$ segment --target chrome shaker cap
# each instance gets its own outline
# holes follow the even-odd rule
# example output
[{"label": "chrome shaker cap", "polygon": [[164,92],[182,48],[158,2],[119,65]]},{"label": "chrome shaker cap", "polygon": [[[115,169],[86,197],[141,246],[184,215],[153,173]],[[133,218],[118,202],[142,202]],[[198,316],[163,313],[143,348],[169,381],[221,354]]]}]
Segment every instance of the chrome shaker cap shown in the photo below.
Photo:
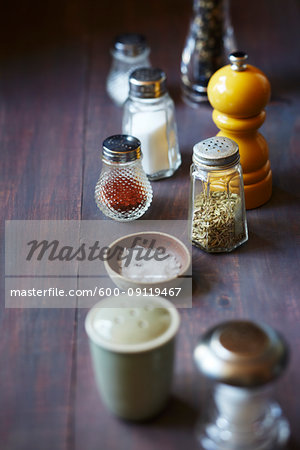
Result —
[{"label": "chrome shaker cap", "polygon": [[246,64],[248,57],[248,56],[245,52],[241,51],[238,51],[230,53],[229,58],[229,60],[231,64],[231,69],[235,71],[243,71],[247,69],[247,64]]},{"label": "chrome shaker cap", "polygon": [[214,167],[217,169],[229,167],[239,162],[240,158],[239,153],[239,149],[238,144],[234,141],[230,139],[225,137],[216,136],[211,138],[204,140],[194,145],[193,150],[193,162],[200,165],[209,166],[212,170]]},{"label": "chrome shaker cap", "polygon": [[166,87],[166,74],[161,69],[157,68],[146,67],[144,68],[138,68],[132,72],[129,78],[129,95],[133,97],[140,98],[157,98],[162,96],[167,92]]},{"label": "chrome shaker cap", "polygon": [[103,143],[102,157],[104,161],[113,162],[119,162],[124,163],[133,161],[137,159],[141,158],[141,142],[136,138],[132,136],[128,135],[114,135],[105,139]]},{"label": "chrome shaker cap", "polygon": [[279,376],[287,364],[288,358],[288,347],[281,335],[269,326],[248,321],[237,320],[222,323],[212,328],[203,335],[195,349],[194,354],[194,358],[199,371],[206,376],[219,382],[235,386],[252,388],[265,384]]},{"label": "chrome shaker cap", "polygon": [[113,48],[113,53],[116,55],[133,57],[138,56],[144,52],[145,50],[149,50],[147,44],[145,36],[135,33],[124,33],[117,36],[114,41]]}]

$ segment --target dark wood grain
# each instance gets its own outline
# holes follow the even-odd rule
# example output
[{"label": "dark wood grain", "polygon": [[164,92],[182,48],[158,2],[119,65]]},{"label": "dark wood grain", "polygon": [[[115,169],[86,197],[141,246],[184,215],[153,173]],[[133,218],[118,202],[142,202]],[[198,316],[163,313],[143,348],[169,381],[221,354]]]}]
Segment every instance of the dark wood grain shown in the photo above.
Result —
[{"label": "dark wood grain", "polygon": [[[300,140],[299,39],[300,6],[298,0],[241,2],[232,0],[231,5],[233,23],[240,48],[247,51],[252,63],[266,72],[272,84],[272,100],[267,109],[267,119],[262,131],[269,144],[273,178],[273,195],[271,201],[261,208],[248,212],[249,242],[230,255],[208,255],[195,248],[193,252],[193,309],[181,311],[182,323],[178,341],[176,368],[172,397],[165,411],[151,423],[138,425],[119,421],[110,415],[102,404],[95,387],[84,327],[86,310],[5,310],[4,305],[4,282],[2,278],[2,302],[0,313],[0,448],[4,450],[64,449],[68,450],[195,449],[194,426],[199,413],[206,408],[202,395],[207,386],[198,378],[191,355],[198,336],[211,325],[230,318],[250,318],[267,322],[284,334],[292,349],[292,358],[287,372],[274,387],[275,395],[280,401],[292,427],[291,449],[300,449],[300,382],[300,364],[298,356],[300,345],[299,266],[299,144]],[[0,19],[1,95],[0,122],[2,219],[104,219],[94,203],[93,192],[100,170],[99,147],[104,138],[121,130],[122,111],[110,103],[105,90],[105,82],[110,63],[109,45],[119,31],[142,31],[151,45],[151,62],[167,71],[170,92],[176,103],[177,120],[183,164],[173,178],[153,183],[154,201],[144,219],[183,219],[187,218],[189,187],[189,169],[193,144],[216,133],[209,104],[193,110],[180,100],[179,83],[180,56],[191,12],[191,2],[176,0],[141,2],[134,0],[108,2],[57,0],[47,4],[33,1],[18,2],[14,7],[7,5]],[[4,249],[1,264],[4,268]]]},{"label": "dark wood grain", "polygon": [[[0,80],[1,102],[1,181],[2,219],[79,219],[81,211],[82,173],[86,79],[88,63],[88,52],[83,37],[73,42],[65,32],[59,35],[51,29],[55,25],[59,27],[59,20],[50,22],[46,10],[39,11],[38,4],[29,4],[20,9],[10,10],[1,16],[1,75]],[[4,450],[23,449],[66,449],[69,437],[70,412],[76,327],[76,313],[75,309],[63,310],[34,309],[30,310],[4,310],[4,277],[1,282],[0,337],[0,448]],[[4,223],[1,227],[1,240],[4,244]],[[4,274],[4,249],[3,245],[1,264]]]}]

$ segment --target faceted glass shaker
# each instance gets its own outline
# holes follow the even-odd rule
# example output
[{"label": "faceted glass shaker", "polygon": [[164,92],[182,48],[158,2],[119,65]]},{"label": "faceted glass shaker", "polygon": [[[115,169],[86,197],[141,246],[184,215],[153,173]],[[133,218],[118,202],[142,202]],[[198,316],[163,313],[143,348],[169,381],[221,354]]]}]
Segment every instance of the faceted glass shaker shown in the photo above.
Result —
[{"label": "faceted glass shaker", "polygon": [[146,212],[150,205],[152,200],[152,189],[149,181],[142,167],[141,160],[142,158],[140,141],[133,136],[121,135],[116,135],[107,138],[103,143],[102,161],[103,163],[99,179],[95,188],[95,200],[97,205],[104,215],[121,222],[131,221],[140,217]]},{"label": "faceted glass shaker", "polygon": [[108,95],[118,106],[122,106],[128,97],[129,87],[129,76],[132,71],[138,67],[149,67],[150,65],[149,56],[150,50],[143,35],[131,33],[125,33],[116,37],[113,47],[111,51],[112,57],[112,63],[110,71],[108,75],[106,86]]},{"label": "faceted glass shaker", "polygon": [[229,0],[193,0],[193,11],[194,11],[182,56],[181,63],[181,84],[184,99],[190,104],[195,106],[199,103],[207,100],[207,85],[210,78],[215,71],[225,64],[226,58],[228,54],[236,49],[233,29],[230,22],[229,5]]},{"label": "faceted glass shaker", "polygon": [[177,128],[175,116],[175,106],[166,89],[166,74],[161,70],[157,68],[139,68],[131,74],[129,82],[130,86],[129,97],[124,106],[123,125],[123,133],[131,134],[137,136],[140,140],[142,144],[143,154],[143,167],[150,180],[156,180],[172,176],[181,164],[181,157],[178,143]]},{"label": "faceted glass shaker", "polygon": [[275,450],[284,448],[290,434],[290,428],[288,422],[283,415],[280,406],[271,397],[272,391],[271,386],[273,382],[285,369],[288,359],[288,347],[282,337],[272,328],[264,324],[259,324],[248,321],[236,320],[219,324],[206,332],[200,339],[194,351],[195,362],[202,376],[211,381],[213,400],[203,399],[202,413],[197,424],[196,431],[197,439],[203,449],[208,450]]},{"label": "faceted glass shaker", "polygon": [[190,238],[193,244],[208,252],[230,252],[248,240],[248,236],[245,207],[243,180],[239,154],[238,145],[229,138],[221,137],[213,137],[200,142],[193,147],[193,163],[191,167],[191,191],[189,217],[190,221]]}]

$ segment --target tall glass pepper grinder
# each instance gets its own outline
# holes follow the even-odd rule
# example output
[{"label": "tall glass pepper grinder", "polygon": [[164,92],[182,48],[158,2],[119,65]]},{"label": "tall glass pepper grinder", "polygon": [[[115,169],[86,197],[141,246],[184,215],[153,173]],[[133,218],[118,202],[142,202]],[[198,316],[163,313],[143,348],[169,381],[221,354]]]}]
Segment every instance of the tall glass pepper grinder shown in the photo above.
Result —
[{"label": "tall glass pepper grinder", "polygon": [[231,139],[223,137],[213,137],[195,144],[193,151],[193,163],[191,167],[191,192],[189,216],[190,222],[190,239],[194,245],[208,252],[230,252],[240,245],[247,241],[248,237],[245,207],[243,181],[238,145]]},{"label": "tall glass pepper grinder", "polygon": [[195,349],[194,358],[199,371],[205,376],[216,382],[214,390],[214,403],[212,408],[207,408],[207,417],[201,417],[198,423],[196,432],[198,440],[204,450],[274,450],[283,448],[289,437],[290,431],[288,422],[282,415],[279,405],[270,399],[269,383],[279,376],[286,366],[288,358],[288,351],[286,343],[280,335],[268,325],[239,320],[226,322],[214,327],[204,334]]},{"label": "tall glass pepper grinder", "polygon": [[181,76],[183,97],[189,104],[196,105],[201,102],[207,100],[207,86],[209,79],[214,72],[225,63],[226,55],[235,49],[235,45],[233,33],[233,29],[230,23],[229,6],[229,0],[193,0],[193,7],[194,13],[182,55],[181,64]]},{"label": "tall glass pepper grinder", "polygon": [[152,200],[152,189],[149,181],[142,167],[141,160],[142,156],[141,151],[141,144],[139,140],[133,136],[123,135],[116,135],[106,138],[103,143],[102,160],[103,164],[99,179],[95,189],[95,201],[100,210],[107,216],[115,220],[122,222],[135,220],[140,217],[146,212],[150,205]]},{"label": "tall glass pepper grinder", "polygon": [[110,71],[107,80],[107,93],[118,106],[122,106],[128,97],[129,85],[129,76],[132,71],[138,67],[146,67],[150,66],[149,56],[150,50],[143,35],[132,33],[123,33],[116,37],[111,51],[113,59]]},{"label": "tall glass pepper grinder", "polygon": [[166,84],[166,75],[160,68],[138,68],[130,76],[130,86],[129,97],[124,106],[123,127],[123,133],[134,135],[141,141],[143,152],[143,167],[150,180],[156,180],[169,177],[178,169],[181,163],[181,157],[179,149],[175,116],[175,108],[174,103],[167,91]]}]

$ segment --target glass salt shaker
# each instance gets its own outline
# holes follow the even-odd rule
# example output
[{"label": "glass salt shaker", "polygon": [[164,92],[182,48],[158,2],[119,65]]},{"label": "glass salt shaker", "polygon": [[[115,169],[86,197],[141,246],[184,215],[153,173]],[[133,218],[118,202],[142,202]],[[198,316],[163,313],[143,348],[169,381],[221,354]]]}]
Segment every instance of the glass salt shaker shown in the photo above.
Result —
[{"label": "glass salt shaker", "polygon": [[138,68],[131,75],[129,81],[130,88],[129,93],[129,97],[124,106],[123,127],[123,133],[132,134],[136,136],[141,140],[143,152],[143,167],[150,180],[156,180],[172,176],[181,164],[181,157],[179,149],[175,116],[175,106],[166,89],[166,75],[161,69],[155,68]]},{"label": "glass salt shaker", "polygon": [[197,143],[193,149],[193,163],[191,167],[191,193],[189,214],[190,224],[190,238],[193,244],[208,252],[230,252],[248,240],[248,236],[245,207],[243,179],[238,146],[232,139],[216,136]]},{"label": "glass salt shaker", "polygon": [[116,37],[111,52],[113,59],[111,68],[108,76],[106,85],[108,94],[111,98],[118,106],[122,106],[128,97],[129,85],[129,76],[132,71],[138,67],[146,67],[150,66],[149,56],[150,50],[143,35],[132,33],[125,33]]},{"label": "glass salt shaker", "polygon": [[103,164],[98,183],[95,188],[95,200],[97,205],[103,214],[115,220],[122,222],[135,220],[140,217],[146,212],[150,205],[152,200],[152,189],[149,181],[142,167],[141,160],[142,160],[141,145],[140,141],[136,137],[125,135],[115,135],[107,138],[103,143],[102,160]]},{"label": "glass salt shaker", "polygon": [[271,397],[270,383],[282,373],[288,361],[288,348],[282,337],[268,325],[239,320],[226,322],[216,326],[205,333],[200,340],[194,351],[194,359],[201,374],[209,379],[214,383],[213,400],[204,410],[196,426],[196,435],[199,443],[204,450],[274,450],[284,448],[290,434],[289,424],[282,414],[281,408]]},{"label": "glass salt shaker", "polygon": [[234,34],[230,19],[229,8],[229,0],[193,0],[193,8],[194,14],[190,26],[182,56],[181,63],[181,82],[183,97],[187,102],[193,106],[197,106],[200,102],[207,100],[207,85],[210,78],[215,71],[225,64],[226,58],[228,54],[236,49]]}]

